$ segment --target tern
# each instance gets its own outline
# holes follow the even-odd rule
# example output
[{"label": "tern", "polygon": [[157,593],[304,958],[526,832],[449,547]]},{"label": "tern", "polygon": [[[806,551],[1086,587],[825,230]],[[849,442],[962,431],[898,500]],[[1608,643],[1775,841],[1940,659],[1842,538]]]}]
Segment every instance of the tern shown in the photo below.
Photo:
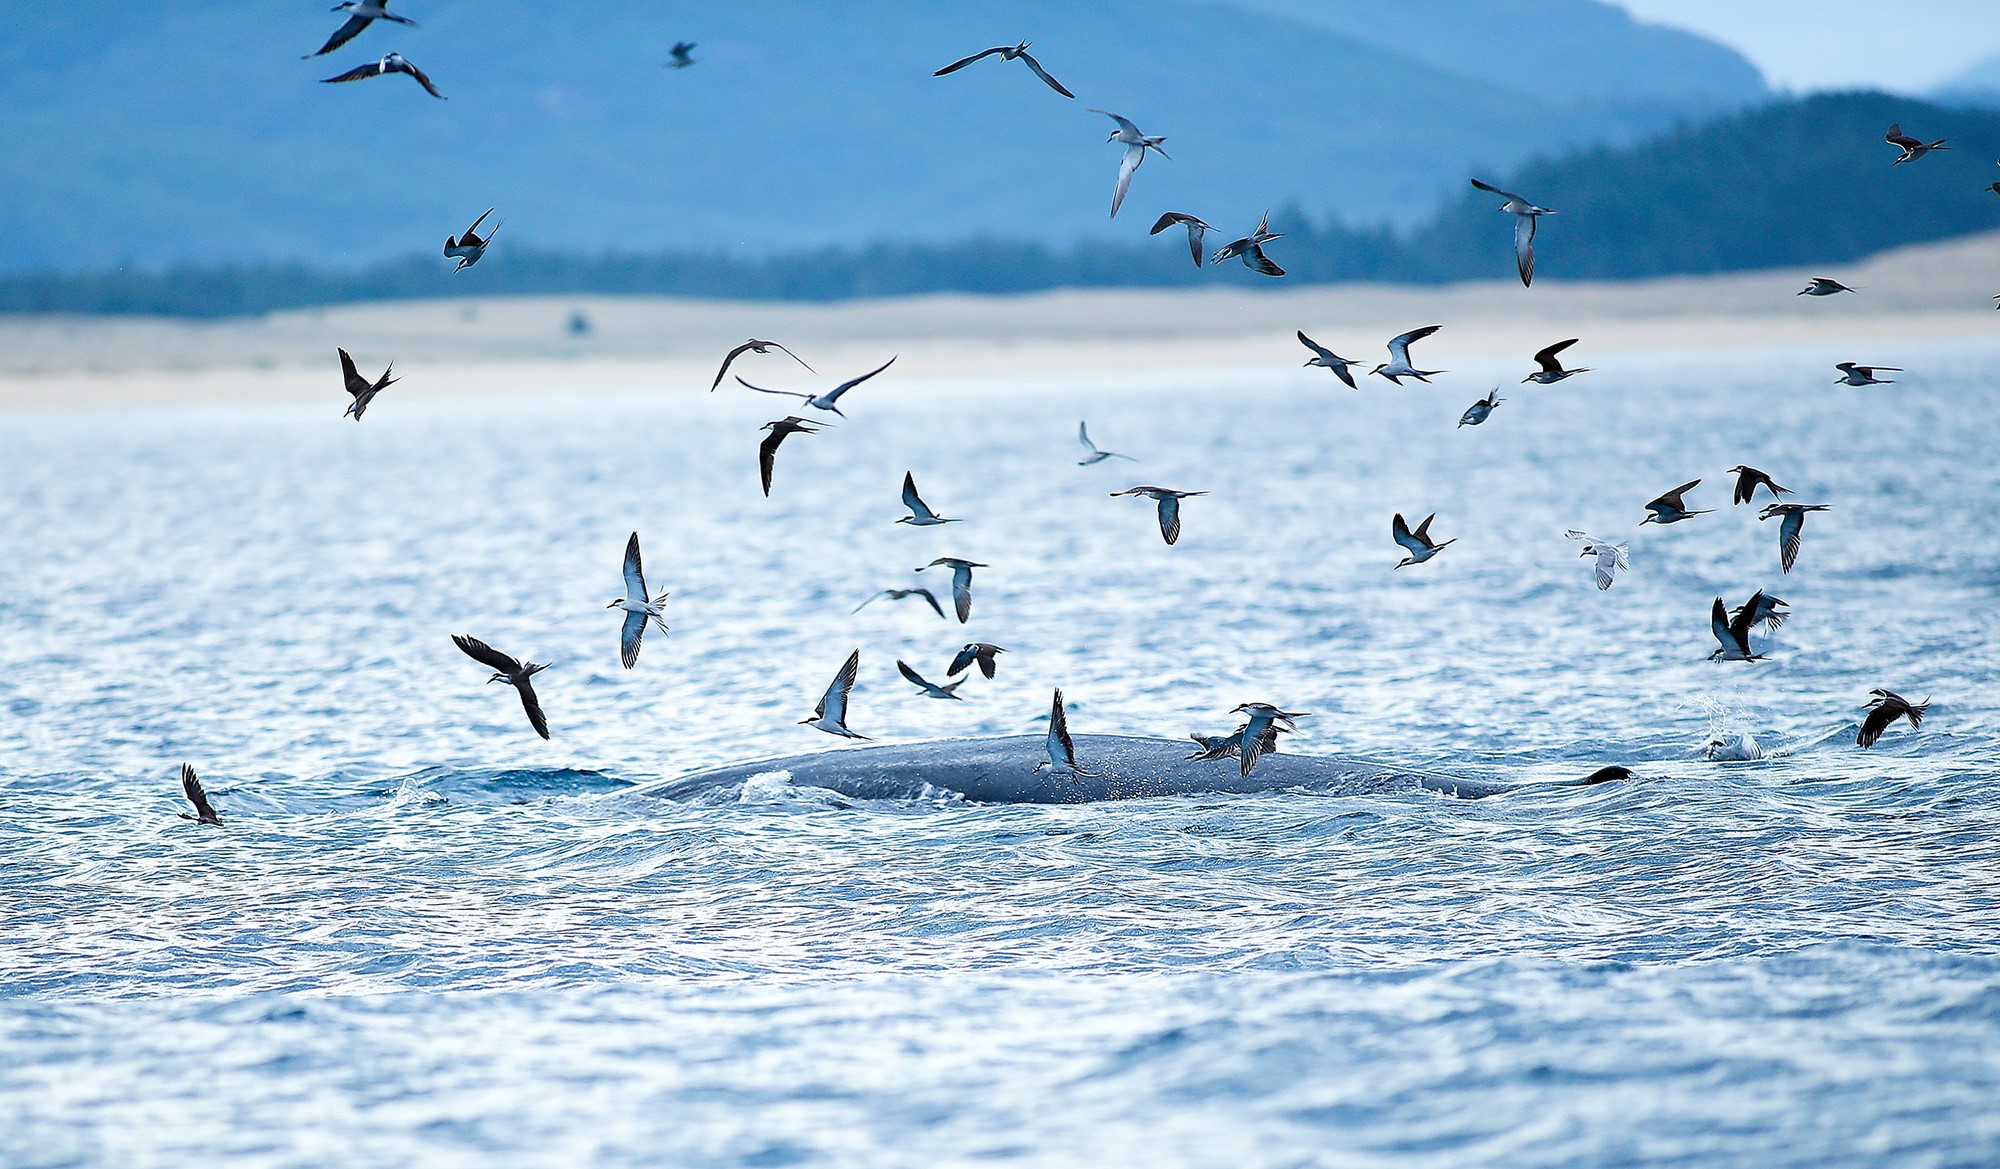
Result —
[{"label": "tern", "polygon": [[1499,397],[1496,386],[1485,398],[1469,406],[1462,414],[1458,424],[1461,428],[1468,425],[1479,425],[1486,421],[1495,407],[1506,400]]},{"label": "tern", "polygon": [[943,685],[935,684],[925,679],[906,663],[898,658],[896,665],[902,676],[918,687],[922,695],[929,698],[948,700],[962,700],[954,691],[967,680],[963,679]]},{"label": "tern", "polygon": [[858,676],[860,650],[856,649],[849,656],[823,695],[810,718],[799,720],[799,723],[841,737],[872,741],[868,737],[849,730],[846,725],[849,697]]},{"label": "tern", "polygon": [[1535,354],[1534,359],[1541,368],[1522,379],[1523,383],[1532,382],[1543,385],[1550,385],[1580,373],[1590,371],[1589,367],[1564,368],[1558,358],[1561,353],[1578,342],[1579,338],[1572,338],[1548,346]]},{"label": "tern", "polygon": [[185,797],[194,808],[196,814],[179,813],[180,818],[206,825],[222,826],[222,822],[211,804],[195,771],[190,765],[184,763],[181,770],[182,791]]},{"label": "tern", "polygon": [[1248,777],[1260,756],[1275,747],[1276,740],[1275,729],[1296,730],[1295,720],[1302,717],[1310,717],[1309,712],[1287,712],[1266,703],[1256,702],[1239,705],[1232,713],[1244,713],[1248,721],[1239,733],[1240,776]]},{"label": "tern", "polygon": [[1203,265],[1204,257],[1202,247],[1205,233],[1215,229],[1197,217],[1180,212],[1167,212],[1160,217],[1149,231],[1149,235],[1157,235],[1169,227],[1178,224],[1185,226],[1192,258],[1198,269]]},{"label": "tern", "polygon": [[667,68],[679,69],[689,67],[696,63],[691,54],[697,43],[681,41],[673,45],[669,52],[673,59],[666,63]]},{"label": "tern", "polygon": [[1179,500],[1186,498],[1205,495],[1205,491],[1188,492],[1147,485],[1133,487],[1120,492],[1110,493],[1110,497],[1143,496],[1156,500],[1159,527],[1165,543],[1171,546],[1176,543],[1181,532],[1180,509]]},{"label": "tern", "polygon": [[1807,295],[1817,297],[1822,297],[1845,292],[1851,293],[1856,290],[1835,280],[1815,277],[1811,279],[1807,287],[1801,290],[1795,295]]},{"label": "tern", "polygon": [[1067,775],[1073,779],[1098,774],[1082,770],[1077,762],[1074,745],[1068,730],[1062,694],[1059,688],[1054,691],[1046,743],[1047,759],[1035,765],[1033,770],[1037,772],[1048,767],[1056,776]]},{"label": "tern", "polygon": [[1751,652],[1750,631],[1754,622],[1750,616],[1762,604],[1762,591],[1752,596],[1732,617],[1721,597],[1714,598],[1711,613],[1711,631],[1721,646],[1709,655],[1709,660],[1738,661],[1759,661],[1764,656]]},{"label": "tern", "polygon": [[1762,749],[1753,736],[1747,733],[1740,733],[1733,736],[1711,738],[1705,746],[1705,758],[1710,761],[1754,761],[1763,759]]},{"label": "tern", "polygon": [[489,207],[465,232],[457,236],[448,236],[443,248],[443,255],[449,258],[457,258],[459,262],[454,273],[474,265],[482,258],[494,235],[502,224],[496,223],[495,229],[483,238],[476,234],[478,227],[494,209]]},{"label": "tern", "polygon": [[767,423],[760,428],[771,432],[759,445],[760,470],[764,495],[768,498],[770,494],[776,451],[785,438],[793,433],[810,434],[820,433],[820,428],[804,419],[794,416],[789,416],[783,419]]},{"label": "tern", "polygon": [[1515,215],[1514,247],[1519,275],[1525,287],[1531,285],[1535,264],[1533,244],[1540,215],[1555,214],[1552,209],[1541,207],[1521,197],[1476,179],[1471,179],[1472,185],[1479,189],[1503,196],[1505,201],[1498,210]]},{"label": "tern", "polygon": [[1732,624],[1748,613],[1748,626],[1753,628],[1759,624],[1765,624],[1768,630],[1774,630],[1783,625],[1789,616],[1788,603],[1782,599],[1769,596],[1761,592],[1754,598],[1755,606],[1747,604],[1732,612],[1730,618]]},{"label": "tern", "polygon": [[1031,42],[1023,41],[1013,46],[996,46],[954,62],[934,72],[933,77],[945,76],[981,59],[997,54],[1005,61],[1021,60],[1054,91],[1067,98],[1075,98],[1073,94],[1045,70],[1034,57],[1027,52]]},{"label": "tern", "polygon": [[1646,504],[1649,515],[1641,521],[1641,525],[1649,523],[1664,525],[1680,522],[1700,514],[1707,514],[1714,509],[1690,511],[1685,508],[1682,496],[1702,481],[1698,479],[1683,484]]},{"label": "tern", "polygon": [[1412,532],[1401,513],[1396,513],[1392,522],[1392,538],[1407,551],[1408,555],[1394,567],[1398,569],[1404,566],[1423,563],[1433,557],[1446,546],[1456,542],[1456,538],[1439,543],[1433,543],[1429,536],[1429,526],[1435,518],[1435,512],[1428,516]]},{"label": "tern", "polygon": [[1781,518],[1779,533],[1779,543],[1782,572],[1789,573],[1794,565],[1799,550],[1805,513],[1830,510],[1830,505],[1807,505],[1795,503],[1775,503],[1766,505],[1758,517],[1760,521]]},{"label": "tern", "polygon": [[1304,363],[1307,368],[1316,366],[1331,369],[1337,377],[1351,388],[1359,388],[1349,370],[1351,366],[1359,364],[1359,360],[1343,358],[1315,342],[1299,329],[1296,334],[1300,342],[1313,352],[1314,356]]},{"label": "tern", "polygon": [[1115,217],[1127,193],[1133,175],[1142,163],[1149,148],[1164,157],[1170,158],[1160,146],[1166,136],[1146,136],[1129,120],[1120,115],[1099,109],[1090,110],[1112,118],[1119,127],[1106,141],[1120,141],[1125,147],[1110,213],[1111,218]]},{"label": "tern", "polygon": [[1929,703],[1929,697],[1922,703],[1911,703],[1895,692],[1876,688],[1869,693],[1873,696],[1867,704],[1869,711],[1858,731],[1856,742],[1862,748],[1871,748],[1885,731],[1899,718],[1907,718],[1913,731],[1919,729]]},{"label": "tern", "polygon": [[1078,440],[1085,451],[1085,456],[1077,462],[1079,466],[1089,466],[1113,458],[1136,462],[1137,460],[1125,454],[1100,449],[1089,438],[1085,421],[1079,421]]},{"label": "tern", "polygon": [[817,373],[810,366],[780,343],[773,341],[752,338],[730,350],[726,355],[711,386],[711,393],[716,389],[734,361],[745,352],[751,352],[762,355],[770,353],[774,348],[784,353],[810,372]]},{"label": "tern", "polygon": [[387,11],[387,0],[350,0],[334,7],[329,11],[350,13],[348,18],[318,51],[300,59],[306,60],[335,51],[352,40],[375,20],[381,19],[417,28],[415,21]]},{"label": "tern", "polygon": [[857,606],[853,613],[857,613],[875,600],[885,598],[892,600],[899,600],[914,596],[919,597],[926,601],[942,620],[946,616],[935,596],[929,589],[919,587],[906,589],[886,589],[872,595]]},{"label": "tern", "polygon": [[336,348],[341,360],[345,387],[353,399],[342,416],[352,416],[358,423],[376,395],[388,386],[399,380],[390,376],[393,366],[393,362],[384,371],[380,378],[372,383],[359,374],[351,357],[343,348]]},{"label": "tern", "polygon": [[735,380],[746,387],[760,392],[803,399],[807,405],[845,417],[837,405],[838,399],[849,390],[886,370],[897,358],[893,356],[889,361],[871,371],[842,383],[830,391],[823,394],[811,394],[793,391],[772,390],[752,385],[738,375]]},{"label": "tern", "polygon": [[619,608],[625,612],[620,638],[621,661],[624,668],[633,669],[639,653],[642,639],[649,622],[657,625],[663,637],[669,633],[661,608],[670,594],[664,591],[656,596],[649,595],[643,573],[638,535],[633,531],[628,541],[623,559],[624,595],[608,603],[606,608]]},{"label": "tern", "polygon": [[424,72],[399,54],[390,52],[376,62],[360,66],[334,77],[322,79],[322,83],[343,83],[396,73],[405,73],[412,77],[433,97],[443,100],[444,96],[436,88]]},{"label": "tern", "polygon": [[1583,541],[1584,545],[1579,557],[1595,557],[1594,578],[1599,591],[1605,591],[1613,586],[1616,571],[1630,571],[1629,550],[1627,544],[1604,541],[1581,531],[1572,529],[1565,532],[1567,538]]},{"label": "tern", "polygon": [[1002,647],[982,642],[966,643],[954,657],[947,671],[947,676],[954,676],[975,665],[987,680],[995,678],[996,668],[995,655],[1006,652]]},{"label": "tern", "polygon": [[[1185,759],[1202,761],[1239,757],[1244,733],[1250,728],[1247,722],[1228,735],[1216,736],[1207,736],[1191,733],[1188,737],[1200,748]],[[1265,727],[1264,737],[1267,741],[1257,749],[1259,755],[1273,751],[1276,743],[1276,737],[1280,732],[1294,729],[1274,720]]]},{"label": "tern", "polygon": [[1877,379],[1874,375],[1880,372],[1903,372],[1899,367],[1872,367],[1859,365],[1853,362],[1843,362],[1837,364],[1835,368],[1843,371],[1843,376],[1836,379],[1836,384],[1843,384],[1857,387],[1884,384],[1894,384],[1894,379]]},{"label": "tern", "polygon": [[1885,136],[1885,141],[1900,148],[1901,153],[1891,166],[1917,159],[1932,151],[1941,150],[1950,150],[1946,143],[1949,139],[1942,139],[1927,143],[1903,134],[1899,123],[1890,126]]},{"label": "tern", "polygon": [[1778,485],[1766,472],[1744,465],[1737,465],[1728,470],[1737,476],[1732,496],[1733,506],[1749,503],[1758,487],[1763,486],[1770,492],[1774,500],[1780,495],[1791,494],[1791,490]]},{"label": "tern", "polygon": [[1385,377],[1400,386],[1402,377],[1411,377],[1427,382],[1429,377],[1447,371],[1439,370],[1426,371],[1417,369],[1411,364],[1408,351],[1410,345],[1437,332],[1442,325],[1430,325],[1404,333],[1392,339],[1387,345],[1392,359],[1390,363],[1378,365],[1371,372]]},{"label": "tern", "polygon": [[534,675],[547,668],[547,663],[521,662],[492,648],[482,641],[467,635],[453,634],[452,641],[468,656],[496,671],[487,680],[488,684],[497,681],[507,682],[517,690],[523,707],[534,730],[545,740],[551,738],[547,723],[531,681]]},{"label": "tern", "polygon": [[943,566],[952,569],[952,593],[956,615],[962,624],[967,622],[972,602],[971,589],[971,573],[973,568],[988,567],[987,565],[951,557],[942,557],[914,570],[919,573],[931,567]]},{"label": "tern", "polygon": [[911,515],[897,519],[895,523],[916,526],[937,526],[959,520],[938,516],[920,497],[915,486],[912,473],[907,472],[902,486],[901,497],[904,506],[910,509]]},{"label": "tern", "polygon": [[1244,265],[1266,276],[1281,277],[1285,275],[1285,271],[1266,256],[1260,245],[1281,237],[1284,233],[1271,233],[1268,228],[1268,211],[1260,220],[1258,228],[1251,234],[1231,241],[1212,255],[1210,259],[1211,266],[1232,258],[1240,258]]}]

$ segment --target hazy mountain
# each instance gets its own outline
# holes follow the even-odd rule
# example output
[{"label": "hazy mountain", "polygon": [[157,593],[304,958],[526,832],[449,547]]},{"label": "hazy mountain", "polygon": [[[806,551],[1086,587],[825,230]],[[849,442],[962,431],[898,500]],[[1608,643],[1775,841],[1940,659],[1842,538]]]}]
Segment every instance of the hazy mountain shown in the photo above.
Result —
[{"label": "hazy mountain", "polygon": [[2000,54],[1985,59],[1969,67],[1933,90],[1933,96],[1939,101],[1976,104],[1992,107],[2000,107]]}]

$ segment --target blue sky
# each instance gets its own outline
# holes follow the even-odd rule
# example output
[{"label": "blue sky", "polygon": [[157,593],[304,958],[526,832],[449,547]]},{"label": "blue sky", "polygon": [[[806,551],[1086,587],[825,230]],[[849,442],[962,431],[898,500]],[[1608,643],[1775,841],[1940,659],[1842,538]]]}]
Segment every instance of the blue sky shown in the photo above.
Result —
[{"label": "blue sky", "polygon": [[1774,86],[1798,91],[1866,86],[1909,92],[1925,91],[1984,58],[2000,54],[2000,3],[1992,0],[1621,0],[1623,6],[1643,20],[1691,29],[1733,46],[1756,62]]}]

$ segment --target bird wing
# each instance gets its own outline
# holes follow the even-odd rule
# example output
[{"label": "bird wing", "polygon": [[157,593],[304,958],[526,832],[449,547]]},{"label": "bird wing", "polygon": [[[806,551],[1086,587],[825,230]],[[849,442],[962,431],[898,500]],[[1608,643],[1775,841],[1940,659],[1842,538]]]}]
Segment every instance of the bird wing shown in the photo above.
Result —
[{"label": "bird wing", "polygon": [[1856,741],[1858,746],[1865,748],[1872,747],[1879,739],[1882,734],[1900,715],[1887,702],[1870,710],[1859,729]]},{"label": "bird wing", "polygon": [[711,386],[711,393],[715,390],[736,358],[753,347],[755,342],[746,342],[731,349],[726,355]]},{"label": "bird wing", "polygon": [[1729,631],[1733,639],[1740,643],[1747,655],[1750,645],[1750,631],[1757,618],[1757,612],[1764,604],[1764,594],[1760,589],[1731,617]]},{"label": "bird wing", "polygon": [[1519,274],[1525,287],[1531,286],[1535,265],[1533,242],[1537,229],[1538,215],[1517,215],[1514,234],[1514,246]]},{"label": "bird wing", "polygon": [[977,660],[979,655],[979,647],[976,642],[965,646],[953,657],[947,672],[947,677],[955,676],[965,670]]},{"label": "bird wing", "polygon": [[1433,546],[1428,530],[1435,517],[1435,512],[1425,518],[1416,528],[1412,534],[1427,547]]},{"label": "bird wing", "polygon": [[849,695],[858,677],[859,650],[855,649],[845,662],[823,695],[815,712],[815,720],[830,720],[836,724],[844,726],[847,714]]},{"label": "bird wing", "polygon": [[634,531],[630,536],[625,550],[623,562],[623,573],[627,599],[643,604],[650,598],[644,581],[639,539]]},{"label": "bird wing", "polygon": [[986,679],[991,680],[995,677],[996,671],[995,655],[1001,651],[996,647],[986,645],[982,643],[975,643],[975,658],[981,672]]},{"label": "bird wing", "polygon": [[936,688],[899,658],[896,663],[899,672],[910,682],[927,691],[931,690]]},{"label": "bird wing", "polygon": [[627,611],[621,629],[620,641],[621,661],[624,668],[631,669],[635,664],[640,650],[642,638],[649,620],[645,613]]},{"label": "bird wing", "polygon": [[521,664],[509,656],[494,649],[479,639],[466,635],[455,635],[451,638],[461,651],[481,663],[495,670],[512,676],[521,672]]},{"label": "bird wing", "polygon": [[830,402],[836,402],[845,392],[882,372],[895,362],[897,357],[893,356],[887,362],[873,370],[842,383],[832,391],[825,395],[826,400]]},{"label": "bird wing", "polygon": [[1337,368],[1340,363],[1336,355],[1307,336],[1302,330],[1298,330],[1296,335],[1299,341],[1313,352],[1330,366]]},{"label": "bird wing", "polygon": [[1178,496],[1166,495],[1158,498],[1158,517],[1161,531],[1166,543],[1171,546],[1177,542],[1181,529]]},{"label": "bird wing", "polygon": [[1471,182],[1476,188],[1501,195],[1509,201],[1530,202],[1512,193],[1477,179],[1473,178]]},{"label": "bird wing", "polygon": [[1262,719],[1254,715],[1239,734],[1240,740],[1239,756],[1241,776],[1247,777],[1260,757],[1274,746],[1276,740],[1274,720]]},{"label": "bird wing", "polygon": [[350,394],[357,397],[372,387],[369,381],[360,375],[350,355],[343,349],[337,349],[341,361],[345,387]]},{"label": "bird wing", "polygon": [[1608,590],[1614,582],[1615,578],[1614,570],[1619,566],[1621,555],[1616,548],[1604,545],[1597,545],[1598,549],[1594,565],[1594,575],[1597,586],[1600,591]]},{"label": "bird wing", "polygon": [[1558,355],[1571,346],[1578,342],[1579,338],[1573,338],[1551,345],[1536,353],[1534,359],[1547,373],[1556,374],[1563,372]]},{"label": "bird wing", "polygon": [[1003,47],[994,47],[958,60],[934,72],[933,76],[943,76],[959,70],[972,63],[989,56],[1006,51]]},{"label": "bird wing", "polygon": [[1701,480],[1697,479],[1683,484],[1659,497],[1647,505],[1648,508],[1663,506],[1672,510],[1685,510],[1682,498],[1683,494],[1699,484]]},{"label": "bird wing", "polygon": [[953,567],[952,590],[955,613],[962,624],[968,620],[972,600],[970,588],[971,577],[969,568]]},{"label": "bird wing", "polygon": [[[519,693],[523,708],[533,728],[546,741],[551,737],[545,716],[531,681],[528,677],[522,676],[514,679],[514,685]],[[634,643],[636,653],[636,639]]]},{"label": "bird wing", "polygon": [[1241,254],[1241,259],[1246,266],[1266,276],[1283,277],[1286,271],[1269,259],[1258,245],[1250,244]]},{"label": "bird wing", "polygon": [[1786,513],[1781,523],[1779,538],[1782,571],[1788,574],[1795,562],[1800,547],[1804,515],[1803,511],[1792,510]]},{"label": "bird wing", "polygon": [[1759,481],[1766,477],[1760,472],[1747,467],[1737,473],[1737,479],[1732,492],[1732,504],[1737,505],[1748,503],[1752,498]]},{"label": "bird wing", "polygon": [[914,518],[935,518],[935,514],[920,497],[915,487],[912,474],[906,471],[905,479],[902,487],[901,498],[904,505],[911,510]]},{"label": "bird wing", "polygon": [[344,22],[318,51],[311,55],[315,57],[327,54],[343,46],[353,39],[373,21],[372,17],[353,15]]},{"label": "bird wing", "polygon": [[1100,453],[1099,450],[1087,435],[1087,427],[1085,421],[1079,421],[1078,442],[1088,451],[1093,454]]},{"label": "bird wing", "polygon": [[780,343],[773,341],[766,341],[765,344],[777,348],[812,373],[817,373],[814,369],[786,347]]},{"label": "bird wing", "polygon": [[464,241],[471,244],[477,244],[476,231],[487,216],[495,209],[490,207],[480,215],[475,221],[461,236]]},{"label": "bird wing", "polygon": [[1198,218],[1188,214],[1170,211],[1162,214],[1156,222],[1149,230],[1148,235],[1157,235],[1169,227],[1179,224],[1199,225],[1206,227]]},{"label": "bird wing", "polygon": [[1033,56],[1024,51],[1016,55],[1022,60],[1051,88],[1066,98],[1074,99],[1075,95],[1048,73]]},{"label": "bird wing", "polygon": [[210,803],[194,769],[184,762],[182,770],[182,783],[184,795],[195,809],[201,822],[221,823],[219,817]]},{"label": "bird wing", "polygon": [[410,74],[432,97],[443,100],[444,96],[436,88],[429,77],[419,68],[405,59],[399,66],[400,71]]},{"label": "bird wing", "polygon": [[803,399],[809,399],[813,395],[803,392],[776,390],[756,386],[748,382],[738,374],[734,379],[747,388],[760,392],[777,395],[797,397]]},{"label": "bird wing", "polygon": [[903,591],[905,596],[910,595],[917,595],[922,597],[938,615],[941,619],[945,619],[945,614],[935,595],[926,588],[917,588]]},{"label": "bird wing", "polygon": [[1048,736],[1048,754],[1050,764],[1074,770],[1076,765],[1074,745],[1066,724],[1066,716],[1060,689],[1055,689],[1053,698]]},{"label": "bird wing", "polygon": [[1092,108],[1089,112],[1100,113],[1113,119],[1121,129],[1134,135],[1141,134],[1137,126],[1127,118],[1106,110]]},{"label": "bird wing", "polygon": [[1114,219],[1127,193],[1132,176],[1143,161],[1145,150],[1144,145],[1130,144],[1126,148],[1121,163],[1110,214]]},{"label": "bird wing", "polygon": [[1905,149],[1924,146],[1921,141],[1902,134],[1899,124],[1892,124],[1885,135],[1885,141]]},{"label": "bird wing", "polygon": [[1397,513],[1392,522],[1392,536],[1395,542],[1414,554],[1424,551],[1428,546],[1426,541],[1412,533],[1401,513]]},{"label": "bird wing", "polygon": [[1747,655],[1747,645],[1742,645],[1736,638],[1731,625],[1726,607],[1721,597],[1716,597],[1713,603],[1711,614],[1711,631],[1725,651],[1735,649]]},{"label": "bird wing", "polygon": [[1404,365],[1410,365],[1408,350],[1410,345],[1437,332],[1443,326],[1439,325],[1430,325],[1404,333],[1392,339],[1387,346],[1395,361]]},{"label": "bird wing", "polygon": [[354,68],[338,76],[322,79],[322,83],[342,83],[377,76],[383,72],[383,68],[380,62],[372,62]]}]

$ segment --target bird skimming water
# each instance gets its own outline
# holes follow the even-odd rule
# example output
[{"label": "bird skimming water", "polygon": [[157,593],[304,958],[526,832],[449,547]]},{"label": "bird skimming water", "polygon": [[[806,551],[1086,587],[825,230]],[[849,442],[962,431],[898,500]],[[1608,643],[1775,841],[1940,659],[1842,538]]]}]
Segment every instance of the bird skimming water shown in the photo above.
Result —
[{"label": "bird skimming water", "polygon": [[1078,765],[1073,741],[1068,730],[1062,693],[1058,687],[1054,692],[1046,742],[1047,760],[1034,766],[1036,772],[1048,767],[1056,776],[1067,776],[1072,779],[1097,774],[1085,771]]},{"label": "bird skimming water", "polygon": [[858,676],[859,660],[859,649],[855,649],[850,655],[824,693],[810,718],[799,720],[799,723],[839,737],[864,740],[870,738],[852,731],[846,726],[849,698]]},{"label": "bird skimming water", "polygon": [[195,770],[189,765],[184,763],[181,770],[182,789],[185,797],[196,811],[195,816],[180,812],[179,817],[205,825],[222,826],[222,822],[209,800]]}]

